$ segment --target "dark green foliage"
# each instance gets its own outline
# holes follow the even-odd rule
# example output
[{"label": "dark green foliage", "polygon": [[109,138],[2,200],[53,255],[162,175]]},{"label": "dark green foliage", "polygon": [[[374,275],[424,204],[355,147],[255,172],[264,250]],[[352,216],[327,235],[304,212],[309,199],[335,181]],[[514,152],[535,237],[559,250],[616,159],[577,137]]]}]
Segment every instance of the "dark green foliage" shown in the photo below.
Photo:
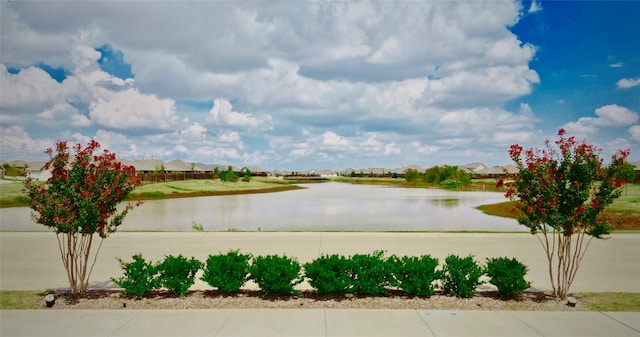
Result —
[{"label": "dark green foliage", "polygon": [[301,267],[298,261],[294,258],[290,258],[285,255],[281,256],[273,255],[259,256],[254,259],[252,264],[249,269],[250,279],[255,281],[266,295],[273,294],[295,294],[300,293],[292,288],[303,281],[303,277],[301,274]]},{"label": "dark green foliage", "polygon": [[417,183],[430,184],[438,184],[442,187],[447,188],[457,188],[471,184],[471,175],[463,169],[461,169],[457,166],[443,165],[445,166],[434,166],[426,170],[422,173],[414,169],[409,169],[405,171],[405,179],[408,183],[419,184]]},{"label": "dark green foliage", "polygon": [[251,171],[249,169],[245,169],[247,170],[245,171],[243,176],[242,181],[247,182],[249,182],[250,181],[252,177],[251,175]]},{"label": "dark green foliage", "polygon": [[159,286],[156,277],[156,267],[150,262],[145,261],[141,254],[132,255],[133,261],[131,262],[125,262],[121,259],[117,259],[119,262],[124,274],[124,276],[117,279],[111,278],[112,281],[122,288],[124,293],[128,295],[138,296],[142,296],[146,295]]},{"label": "dark green foliage", "polygon": [[446,258],[443,270],[444,274],[443,279],[443,289],[445,293],[465,298],[471,297],[474,293],[477,287],[482,283],[479,279],[484,273],[483,269],[474,259],[472,255],[462,258],[455,255],[450,255]]},{"label": "dark green foliage", "polygon": [[530,287],[530,282],[525,281],[524,277],[529,269],[526,266],[513,258],[502,257],[498,258],[487,259],[486,273],[491,279],[489,282],[497,287],[500,294],[509,295],[524,291]]},{"label": "dark green foliage", "polygon": [[389,259],[393,265],[394,269],[394,276],[396,285],[407,293],[412,295],[425,296],[432,296],[435,292],[435,284],[442,276],[442,272],[436,269],[438,266],[438,258],[433,258],[429,255],[424,255],[420,257],[411,257],[405,256],[401,258],[393,257]]},{"label": "dark green foliage", "polygon": [[422,182],[422,177],[420,172],[414,169],[408,169],[404,172],[405,174],[405,179],[407,183],[418,184],[416,183]]},{"label": "dark green foliage", "polygon": [[384,258],[384,252],[379,250],[371,254],[356,254],[351,257],[352,269],[351,278],[354,292],[365,295],[377,295],[387,293],[387,288],[391,283],[393,279],[393,267],[390,261]]},{"label": "dark green foliage", "polygon": [[352,288],[350,278],[352,267],[352,261],[346,257],[333,254],[335,255],[323,255],[310,263],[304,264],[305,275],[308,279],[311,286],[320,294],[337,294],[350,292]]},{"label": "dark green foliage", "polygon": [[200,279],[215,288],[225,293],[237,293],[241,287],[245,284],[248,279],[249,267],[249,261],[252,255],[246,254],[240,254],[238,250],[230,250],[227,254],[209,255],[206,261],[206,265],[203,269],[204,273]]},{"label": "dark green foliage", "polygon": [[188,259],[180,255],[176,257],[171,255],[169,255],[156,267],[159,274],[158,278],[160,285],[176,295],[183,296],[187,294],[190,286],[194,284],[195,279],[195,275],[202,266],[202,263],[194,258]]},{"label": "dark green foliage", "polygon": [[443,181],[444,180],[448,178],[442,175],[443,171],[441,167],[437,165],[427,169],[426,168],[423,178],[425,182],[427,182],[435,184],[439,184],[442,178]]},{"label": "dark green foliage", "polygon": [[[524,280],[528,268],[514,258],[488,258],[486,269],[479,265],[472,255],[462,258],[452,254],[447,257],[442,270],[438,270],[438,259],[427,255],[416,257],[409,256],[384,258],[384,251],[375,251],[371,254],[356,254],[351,257],[336,255],[323,255],[311,262],[304,265],[304,277],[300,265],[296,259],[277,255],[259,256],[250,264],[251,254],[242,254],[237,250],[231,250],[225,254],[209,255],[203,270],[201,280],[225,293],[236,293],[249,280],[254,280],[265,294],[300,294],[293,288],[307,277],[311,286],[320,294],[341,294],[353,292],[364,295],[384,295],[390,287],[396,287],[411,295],[430,296],[435,293],[436,283],[440,280],[446,294],[467,298],[472,296],[481,283],[480,278],[486,274],[501,294],[508,295],[523,291],[530,287],[530,283]],[[144,260],[140,254],[135,254],[131,263],[119,260],[124,276],[110,279],[123,289],[123,293],[135,296],[143,296],[158,288],[163,287],[173,294],[184,296],[194,283],[195,275],[204,265],[194,258],[188,259],[182,256],[167,256],[164,261],[155,265]]]}]

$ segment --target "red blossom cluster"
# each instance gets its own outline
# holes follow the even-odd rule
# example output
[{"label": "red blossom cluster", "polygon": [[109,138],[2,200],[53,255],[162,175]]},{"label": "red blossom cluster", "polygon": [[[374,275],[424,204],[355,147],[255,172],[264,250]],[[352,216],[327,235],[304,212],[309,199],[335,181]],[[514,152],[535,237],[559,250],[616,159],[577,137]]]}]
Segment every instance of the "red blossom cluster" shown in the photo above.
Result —
[{"label": "red blossom cluster", "polygon": [[74,157],[72,161],[67,141],[57,141],[55,149],[48,149],[44,152],[52,158],[44,168],[51,171],[51,177],[43,184],[28,178],[25,184],[25,189],[31,208],[35,211],[33,215],[35,221],[55,230],[59,233],[74,233],[89,234],[98,233],[102,238],[116,230],[129,210],[137,204],[129,204],[122,210],[118,211],[117,205],[126,199],[129,194],[141,181],[136,177],[135,167],[123,165],[116,159],[116,155],[105,149],[97,155],[100,144],[92,139],[84,148],[80,143],[73,146]]},{"label": "red blossom cluster", "polygon": [[566,132],[563,128],[558,131],[559,139],[552,145],[549,141],[545,142],[546,148],[524,150],[522,146],[515,144],[510,147],[509,155],[520,171],[513,183],[509,185],[505,196],[515,200],[522,216],[518,219],[520,223],[529,227],[533,233],[546,230],[550,226],[566,235],[582,232],[596,236],[608,233],[608,226],[597,222],[595,217],[620,194],[620,188],[626,181],[624,177],[625,161],[629,154],[629,150],[619,151],[612,156],[611,163],[607,166],[603,166],[603,161],[599,158],[600,149],[583,141],[579,142],[573,137],[565,137]]}]

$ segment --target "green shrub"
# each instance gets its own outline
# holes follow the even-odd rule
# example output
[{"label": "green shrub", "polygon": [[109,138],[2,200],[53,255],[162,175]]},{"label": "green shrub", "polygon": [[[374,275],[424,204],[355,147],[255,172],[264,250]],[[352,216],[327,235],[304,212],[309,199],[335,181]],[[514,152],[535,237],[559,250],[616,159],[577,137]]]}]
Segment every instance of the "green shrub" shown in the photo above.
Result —
[{"label": "green shrub", "polygon": [[303,281],[303,277],[301,274],[301,267],[298,261],[294,258],[290,258],[285,255],[282,256],[272,255],[266,256],[259,256],[254,259],[249,269],[250,279],[254,280],[259,286],[262,291],[267,295],[272,294],[299,294],[293,287]]},{"label": "green shrub", "polygon": [[305,275],[308,279],[310,285],[315,289],[317,293],[324,294],[337,294],[350,292],[352,288],[351,276],[352,264],[351,260],[343,256],[335,255],[323,255],[310,263],[304,264]]},{"label": "green shrub", "polygon": [[123,269],[124,276],[117,279],[111,278],[113,282],[123,289],[123,292],[128,295],[139,296],[146,295],[159,286],[156,277],[156,267],[150,262],[145,261],[141,254],[132,255],[133,262],[124,262],[122,259],[118,258],[122,271]]},{"label": "green shrub", "polygon": [[434,258],[429,255],[424,255],[420,257],[410,257],[406,256],[399,258],[394,256],[391,260],[394,266],[394,273],[395,285],[402,289],[408,294],[422,296],[432,296],[435,292],[436,281],[442,277],[442,272],[436,269],[439,263],[438,259]]},{"label": "green shrub", "polygon": [[200,279],[208,284],[224,293],[237,293],[249,278],[249,261],[252,255],[246,254],[240,254],[238,250],[230,250],[227,254],[209,255],[206,261],[206,265],[203,269],[204,273]]},{"label": "green shrub", "polygon": [[511,295],[525,290],[530,287],[530,282],[525,281],[524,277],[529,269],[526,266],[518,261],[514,258],[510,259],[506,257],[487,259],[486,273],[490,278],[489,282],[497,287],[500,294],[505,295]]},{"label": "green shrub", "polygon": [[188,259],[180,255],[176,257],[169,254],[157,267],[159,275],[158,279],[161,286],[165,288],[170,292],[176,295],[183,296],[187,295],[189,288],[194,284],[196,272],[202,267],[202,263],[194,258]]},{"label": "green shrub", "polygon": [[353,287],[353,291],[365,295],[377,295],[387,293],[387,288],[391,283],[393,279],[393,267],[390,261],[384,258],[384,252],[379,250],[371,254],[356,254],[351,257],[352,270],[351,275],[351,279]]},{"label": "green shrub", "polygon": [[474,293],[477,287],[482,283],[479,279],[484,273],[483,269],[474,259],[472,255],[464,258],[461,258],[455,255],[450,255],[446,258],[443,270],[444,274],[443,279],[443,289],[445,293],[465,298],[471,297]]}]

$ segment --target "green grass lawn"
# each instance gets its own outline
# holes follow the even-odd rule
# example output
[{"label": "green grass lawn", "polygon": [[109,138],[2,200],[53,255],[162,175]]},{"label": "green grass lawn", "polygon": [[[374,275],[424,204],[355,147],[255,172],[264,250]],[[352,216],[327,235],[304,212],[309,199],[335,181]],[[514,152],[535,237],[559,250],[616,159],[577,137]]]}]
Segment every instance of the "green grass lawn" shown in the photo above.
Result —
[{"label": "green grass lawn", "polygon": [[[130,195],[131,199],[141,200],[184,197],[189,197],[234,194],[274,192],[301,188],[293,184],[278,179],[259,177],[254,177],[248,182],[239,181],[234,183],[228,182],[224,183],[219,180],[205,179],[197,180],[174,181],[158,183],[147,183],[140,186],[133,191]],[[27,206],[22,190],[23,186],[23,182],[15,182],[0,184],[0,207],[18,207]]]},{"label": "green grass lawn", "polygon": [[628,293],[607,292],[603,293],[578,293],[574,295],[579,301],[584,301],[592,311],[631,311],[635,312],[640,311],[640,293]]},{"label": "green grass lawn", "polygon": [[0,185],[0,197],[4,198],[7,197],[13,197],[22,196],[23,194],[22,190],[24,185],[23,181],[7,180],[3,180],[6,182],[1,184]]},{"label": "green grass lawn", "polygon": [[606,210],[613,212],[628,213],[640,213],[640,184],[626,184],[622,189],[622,193],[620,197],[613,202]]},{"label": "green grass lawn", "polygon": [[144,184],[133,191],[130,196],[131,199],[141,200],[171,198],[190,197],[219,195],[275,192],[301,188],[301,187],[276,179],[260,177],[254,177],[248,182],[240,181],[233,183],[209,179],[195,180],[175,181]]},{"label": "green grass lawn", "polygon": [[41,302],[46,294],[40,291],[11,291],[5,290],[0,292],[0,310],[32,309],[37,309],[42,308]]},{"label": "green grass lawn", "polygon": [[0,183],[0,207],[6,207],[27,206],[26,202],[23,196],[23,181],[4,180],[10,183]]},{"label": "green grass lawn", "polygon": [[[622,193],[620,197],[614,200],[612,204],[608,206],[606,210],[609,212],[620,213],[640,214],[640,184],[628,184],[622,188]],[[489,209],[486,209],[488,205],[478,206],[478,209],[482,210],[489,214],[491,214]],[[513,208],[511,203],[505,200],[504,207],[511,209]],[[501,214],[497,213],[492,215],[506,216]],[[495,205],[501,205],[500,203]]]},{"label": "green grass lawn", "polygon": [[218,192],[250,190],[270,188],[276,186],[280,186],[280,182],[274,179],[264,178],[254,178],[249,182],[238,181],[234,183],[228,182],[222,182],[219,180],[206,179],[196,180],[172,181],[168,182],[144,184],[135,189],[132,194],[155,193],[173,194],[176,193],[201,192]]}]

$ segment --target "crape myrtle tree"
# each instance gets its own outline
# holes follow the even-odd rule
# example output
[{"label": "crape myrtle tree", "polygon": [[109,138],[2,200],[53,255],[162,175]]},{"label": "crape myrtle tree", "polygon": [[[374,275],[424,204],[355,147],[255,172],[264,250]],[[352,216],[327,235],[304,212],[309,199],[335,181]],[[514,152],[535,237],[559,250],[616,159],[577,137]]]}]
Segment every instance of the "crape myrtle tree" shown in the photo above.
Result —
[{"label": "crape myrtle tree", "polygon": [[[84,148],[80,143],[70,149],[66,141],[57,141],[55,149],[48,149],[44,152],[52,158],[45,167],[53,175],[45,182],[39,182],[29,177],[25,182],[25,191],[34,221],[52,230],[56,233],[62,261],[67,273],[72,295],[75,299],[85,292],[103,240],[116,231],[129,211],[140,203],[128,203],[123,207],[117,207],[141,181],[135,177],[135,167],[123,165],[117,160],[115,154],[105,150],[99,152],[100,144],[92,140]],[[100,242],[94,253],[92,253],[95,233],[99,236]],[[75,152],[72,159],[70,151]]]},{"label": "crape myrtle tree", "polygon": [[621,194],[621,187],[629,177],[625,172],[625,161],[629,154],[629,150],[619,151],[613,155],[609,164],[605,166],[599,155],[600,149],[583,141],[579,142],[573,137],[565,137],[565,130],[560,129],[558,133],[559,139],[552,145],[547,139],[544,149],[531,149],[525,150],[519,145],[511,145],[509,154],[519,170],[505,195],[515,201],[519,212],[518,222],[527,227],[540,241],[545,251],[548,262],[548,270],[554,296],[558,298],[566,298],[582,260],[593,238],[606,239],[612,228],[607,224],[598,220],[597,216]]}]

